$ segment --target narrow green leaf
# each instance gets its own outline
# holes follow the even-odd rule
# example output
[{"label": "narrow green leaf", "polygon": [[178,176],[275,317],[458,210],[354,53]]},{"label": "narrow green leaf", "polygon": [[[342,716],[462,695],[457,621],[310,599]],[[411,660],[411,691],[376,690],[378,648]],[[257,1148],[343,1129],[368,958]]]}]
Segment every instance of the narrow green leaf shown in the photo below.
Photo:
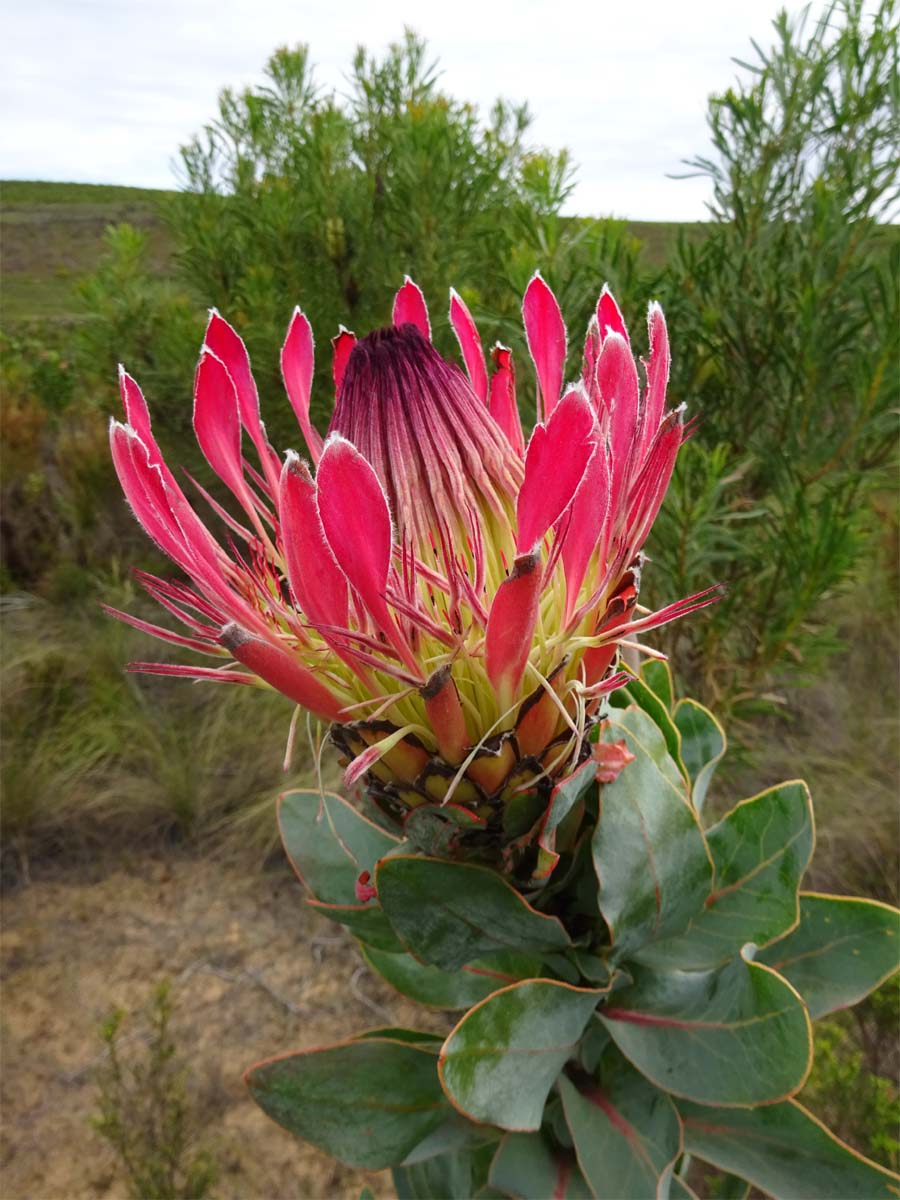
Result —
[{"label": "narrow green leaf", "polygon": [[710,711],[693,699],[681,699],[674,708],[673,719],[681,735],[681,750],[682,760],[691,782],[692,790],[691,798],[697,811],[701,811],[714,773],[726,750],[726,738],[721,725]]},{"label": "narrow green leaf", "polygon": [[398,855],[380,862],[376,876],[377,896],[389,920],[412,954],[423,962],[451,970],[500,951],[548,952],[567,949],[571,942],[558,919],[535,912],[519,894],[495,872],[478,866],[421,857]]},{"label": "narrow green leaf", "polygon": [[639,966],[630,967],[634,985],[616,992],[599,1015],[617,1046],[640,1072],[665,1091],[705,1104],[744,1106],[775,1102],[798,1091],[808,1074],[812,1053],[811,1029],[805,1008],[794,990],[771,970],[739,957],[720,969],[703,972],[649,970]]},{"label": "narrow green leaf", "polygon": [[604,1055],[601,1071],[602,1087],[588,1078],[576,1084],[562,1074],[558,1084],[565,1114],[579,1164],[596,1200],[642,1200],[659,1195],[661,1180],[671,1171],[682,1150],[681,1122],[670,1097],[653,1086],[617,1053]]},{"label": "narrow green leaf", "polygon": [[391,954],[364,946],[363,954],[370,967],[401,993],[419,1003],[443,1009],[467,1009],[509,983],[538,976],[542,966],[541,957],[509,953],[478,960],[460,969],[449,971],[417,962],[409,953]]},{"label": "narrow green leaf", "polygon": [[444,1089],[456,1108],[472,1120],[489,1122],[502,1128],[520,1131],[539,1129],[546,1098],[563,1065],[572,1054],[603,992],[575,988],[557,981],[537,980],[517,983],[496,993],[469,1011],[449,1035],[441,1051],[439,1072]]},{"label": "narrow green leaf", "polygon": [[739,1175],[776,1200],[874,1200],[878,1197],[897,1197],[900,1192],[900,1177],[864,1158],[836,1138],[795,1100],[749,1110],[723,1110],[677,1101],[683,1119],[686,1150],[721,1169]]},{"label": "narrow green leaf", "polygon": [[348,802],[337,795],[310,790],[297,790],[285,794],[279,799],[278,824],[285,851],[298,877],[319,901],[332,904],[356,904],[354,885],[361,871],[372,871],[378,858],[397,848],[399,842],[359,813]]},{"label": "narrow green leaf", "polygon": [[516,1200],[547,1200],[552,1197],[556,1200],[592,1200],[592,1194],[573,1156],[553,1149],[539,1133],[512,1133],[503,1138],[490,1169],[489,1182],[499,1192]]},{"label": "narrow green leaf", "polygon": [[703,906],[712,885],[712,866],[702,831],[684,793],[674,786],[643,742],[616,716],[610,720],[604,735],[611,740],[624,739],[635,759],[622,770],[616,781],[601,788],[599,821],[593,836],[593,859],[599,883],[599,908],[609,928],[616,956],[620,961],[648,942],[680,933]]},{"label": "narrow green leaf", "polygon": [[897,970],[900,947],[900,911],[883,903],[856,898],[800,893],[800,923],[791,933],[756,954],[755,959],[776,970],[794,986],[802,996],[813,1019],[856,1004]]},{"label": "narrow green leaf", "polygon": [[713,888],[703,908],[692,919],[685,934],[637,952],[642,962],[688,970],[707,969],[729,961],[750,941],[763,946],[796,924],[799,914],[797,889],[810,860],[814,843],[813,813],[807,785],[799,781],[782,784],[736,806],[723,820],[707,831],[706,837],[716,870]]},{"label": "narrow green leaf", "polygon": [[446,1120],[450,1110],[439,1084],[434,1053],[393,1040],[356,1040],[289,1055],[258,1064],[247,1073],[246,1080],[253,1098],[270,1118],[350,1166],[379,1170],[404,1159],[423,1139]]}]

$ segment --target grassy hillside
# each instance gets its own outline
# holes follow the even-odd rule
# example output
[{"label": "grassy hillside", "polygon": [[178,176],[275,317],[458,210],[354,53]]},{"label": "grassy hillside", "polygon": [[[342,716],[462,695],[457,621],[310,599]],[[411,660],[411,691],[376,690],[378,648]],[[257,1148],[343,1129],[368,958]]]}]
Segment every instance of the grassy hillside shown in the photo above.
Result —
[{"label": "grassy hillside", "polygon": [[[30,181],[0,181],[0,245],[2,249],[2,287],[0,291],[0,317],[6,325],[39,320],[67,321],[84,317],[74,290],[78,279],[92,271],[101,252],[103,233],[107,226],[125,221],[149,233],[151,240],[151,265],[163,275],[172,269],[172,245],[158,209],[172,192],[108,185]],[[652,267],[661,266],[682,229],[692,236],[702,236],[703,223],[629,222],[629,230],[642,242],[645,262]]]},{"label": "grassy hillside", "polygon": [[4,181],[0,183],[0,247],[2,251],[2,281],[0,285],[0,317],[5,325],[40,320],[66,321],[83,317],[75,291],[77,280],[92,271],[101,252],[104,230],[110,225],[126,221],[150,234],[151,266],[164,274],[171,266],[171,242],[158,214],[159,203],[168,193],[120,186],[18,181]]}]

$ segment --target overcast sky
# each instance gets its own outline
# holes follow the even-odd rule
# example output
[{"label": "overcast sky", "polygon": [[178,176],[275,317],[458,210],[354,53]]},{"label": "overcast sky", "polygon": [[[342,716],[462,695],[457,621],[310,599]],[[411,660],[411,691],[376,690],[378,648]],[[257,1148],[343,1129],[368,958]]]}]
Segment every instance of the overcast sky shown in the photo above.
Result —
[{"label": "overcast sky", "polygon": [[703,220],[708,189],[704,180],[667,180],[684,158],[707,149],[706,97],[732,83],[737,71],[730,57],[752,57],[749,38],[770,45],[770,23],[780,5],[775,0],[450,0],[440,5],[431,0],[337,0],[5,0],[0,55],[0,100],[4,109],[0,177],[118,183],[156,187],[174,187],[173,161],[178,147],[214,115],[219,88],[256,83],[268,54],[279,44],[309,43],[321,83],[340,89],[357,43],[379,52],[408,25],[427,38],[442,66],[444,89],[486,108],[497,95],[528,102],[535,116],[534,141],[556,148],[567,146],[580,166],[572,211],[640,219]]}]

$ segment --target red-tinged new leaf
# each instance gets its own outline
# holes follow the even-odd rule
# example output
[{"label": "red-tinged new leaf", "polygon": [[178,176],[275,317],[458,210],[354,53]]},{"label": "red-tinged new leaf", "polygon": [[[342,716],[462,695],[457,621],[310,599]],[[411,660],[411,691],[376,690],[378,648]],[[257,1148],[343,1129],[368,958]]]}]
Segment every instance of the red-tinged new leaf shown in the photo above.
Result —
[{"label": "red-tinged new leaf", "polygon": [[562,399],[547,424],[535,426],[526,452],[524,480],[517,501],[517,554],[527,554],[537,548],[547,532],[568,507],[583,477],[593,450],[594,413],[582,391],[572,390]]},{"label": "red-tinged new leaf", "polygon": [[403,284],[397,293],[394,301],[392,313],[392,323],[396,326],[409,323],[415,325],[427,339],[431,340],[431,326],[427,306],[422,291],[412,279],[406,276]]},{"label": "red-tinged new leaf", "polygon": [[485,404],[488,399],[488,382],[482,345],[477,328],[469,310],[465,303],[455,290],[451,289],[451,299],[449,315],[451,324],[460,346],[467,373],[476,396]]},{"label": "red-tinged new leaf", "polygon": [[523,314],[526,336],[530,353],[535,365],[539,387],[538,414],[545,419],[551,415],[559,400],[562,389],[567,345],[567,335],[560,308],[555,295],[537,272],[527,287],[523,302]]},{"label": "red-tinged new leaf", "polygon": [[310,417],[310,400],[314,361],[314,342],[310,323],[300,309],[296,308],[290,323],[281,353],[281,368],[287,394],[300,426],[313,461],[318,462],[322,452],[322,437],[312,424]]}]

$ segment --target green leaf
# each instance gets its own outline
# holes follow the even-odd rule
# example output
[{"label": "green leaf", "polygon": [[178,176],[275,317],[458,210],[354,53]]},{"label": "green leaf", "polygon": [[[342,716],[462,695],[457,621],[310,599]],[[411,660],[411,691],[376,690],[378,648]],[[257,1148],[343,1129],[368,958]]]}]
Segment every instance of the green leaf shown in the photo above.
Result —
[{"label": "green leaf", "polygon": [[660,1180],[671,1171],[682,1150],[680,1119],[670,1097],[656,1088],[615,1052],[604,1056],[600,1087],[587,1077],[577,1085],[563,1074],[558,1083],[566,1119],[580,1167],[596,1200],[643,1200],[660,1194]]},{"label": "green leaf", "polygon": [[632,678],[626,686],[612,693],[609,701],[612,708],[624,708],[630,703],[635,703],[648,714],[663,734],[670,755],[681,770],[683,766],[681,755],[681,742],[680,733],[665,703],[639,678]]},{"label": "green leaf", "polygon": [[409,953],[391,954],[363,946],[363,954],[370,967],[401,993],[419,1003],[442,1009],[467,1009],[509,983],[540,975],[542,964],[540,957],[509,953],[478,960],[460,969],[449,971],[417,962]]},{"label": "green leaf", "polygon": [[392,1172],[398,1200],[445,1200],[480,1195],[487,1184],[488,1173],[497,1143],[497,1134],[489,1130],[487,1142],[484,1129],[456,1117],[459,1127],[458,1132],[465,1135],[466,1143],[457,1142],[454,1146],[435,1155],[427,1151],[437,1145],[434,1136],[425,1142],[399,1167]]},{"label": "green leaf", "polygon": [[377,860],[397,847],[399,842],[359,813],[348,802],[337,795],[310,790],[300,790],[283,794],[278,803],[278,824],[285,851],[296,873],[304,885],[318,900],[326,903],[351,905],[356,903],[354,885],[361,871],[373,871]]},{"label": "green leaf", "polygon": [[441,1034],[415,1030],[397,1026],[383,1026],[367,1030],[355,1035],[354,1040],[387,1040],[403,1042],[425,1049],[429,1048],[436,1052],[444,1039]]},{"label": "green leaf", "polygon": [[539,854],[533,877],[535,881],[546,879],[551,875],[559,860],[559,855],[556,851],[556,839],[559,828],[588,789],[595,783],[596,765],[592,759],[588,759],[571,774],[559,782],[553,789],[539,836]]},{"label": "green leaf", "polygon": [[685,1150],[723,1170],[737,1174],[776,1200],[870,1200],[880,1197],[897,1197],[900,1178],[860,1155],[841,1142],[794,1100],[754,1109],[722,1111],[680,1101],[678,1105],[684,1124]]},{"label": "green leaf", "polygon": [[879,902],[856,898],[800,893],[800,923],[791,933],[756,954],[755,959],[777,971],[793,985],[802,996],[813,1019],[856,1004],[897,970],[900,945],[900,910]]},{"label": "green leaf", "polygon": [[796,924],[799,915],[797,889],[810,860],[814,843],[813,813],[808,789],[803,782],[788,782],[741,803],[705,834],[715,867],[714,887],[703,908],[692,920],[684,935],[638,952],[638,959],[654,965],[691,970],[711,968],[732,959],[749,941],[763,946]]},{"label": "green leaf", "polygon": [[322,903],[315,900],[308,900],[309,906],[331,919],[346,926],[353,934],[366,944],[390,953],[401,953],[405,949],[383,911],[377,904],[371,902],[365,905],[353,904],[343,905]]},{"label": "green leaf", "polygon": [[450,1110],[439,1084],[434,1053],[398,1041],[373,1039],[354,1041],[273,1059],[251,1068],[246,1078],[252,1096],[271,1119],[348,1165],[378,1170],[400,1161],[447,1119]]},{"label": "green leaf", "polygon": [[489,1122],[502,1128],[520,1131],[539,1129],[546,1098],[564,1063],[572,1054],[603,992],[576,988],[556,981],[537,980],[517,983],[494,994],[467,1013],[449,1035],[441,1051],[439,1073],[445,1090],[456,1108],[472,1120]]},{"label": "green leaf", "polygon": [[376,875],[376,884],[380,903],[397,933],[416,958],[449,971],[500,951],[548,952],[567,949],[571,942],[558,919],[535,912],[519,894],[497,874],[487,868],[429,858],[398,855],[380,862]]},{"label": "green leaf", "polygon": [[681,736],[681,757],[691,782],[691,797],[696,810],[701,811],[714,773],[726,750],[726,738],[721,725],[710,711],[693,699],[681,699],[675,707],[673,718]]},{"label": "green leaf", "polygon": [[647,658],[641,665],[639,674],[641,679],[658,698],[668,710],[672,709],[674,698],[674,686],[669,663],[663,660],[658,660]]},{"label": "green leaf", "polygon": [[[661,730],[647,713],[635,704],[615,714],[614,721],[616,726],[622,726],[629,730],[645,748],[662,772],[676,789],[688,797],[688,783],[678,766],[672,758]],[[614,727],[605,726],[603,741],[618,741]]]},{"label": "green leaf", "polygon": [[609,720],[605,736],[613,740],[623,738],[636,760],[627,764],[614,782],[601,788],[599,819],[593,837],[593,859],[599,882],[599,907],[610,931],[615,957],[620,960],[652,940],[680,933],[703,905],[711,888],[712,867],[703,834],[684,793],[675,787],[643,742],[617,717]]},{"label": "green leaf", "polygon": [[701,1103],[727,1106],[764,1104],[780,1100],[797,1091],[806,1079],[812,1056],[811,1029],[805,1008],[794,990],[771,970],[739,957],[720,969],[706,972],[661,971],[629,966],[634,981],[631,987],[615,992],[606,1008],[599,1009],[599,1015],[619,1049],[641,1073],[662,1089]]},{"label": "green leaf", "polygon": [[592,1194],[573,1156],[552,1149],[539,1133],[509,1133],[502,1141],[491,1166],[489,1180],[498,1191],[517,1200],[547,1200],[550,1196],[557,1200],[592,1200]]}]

